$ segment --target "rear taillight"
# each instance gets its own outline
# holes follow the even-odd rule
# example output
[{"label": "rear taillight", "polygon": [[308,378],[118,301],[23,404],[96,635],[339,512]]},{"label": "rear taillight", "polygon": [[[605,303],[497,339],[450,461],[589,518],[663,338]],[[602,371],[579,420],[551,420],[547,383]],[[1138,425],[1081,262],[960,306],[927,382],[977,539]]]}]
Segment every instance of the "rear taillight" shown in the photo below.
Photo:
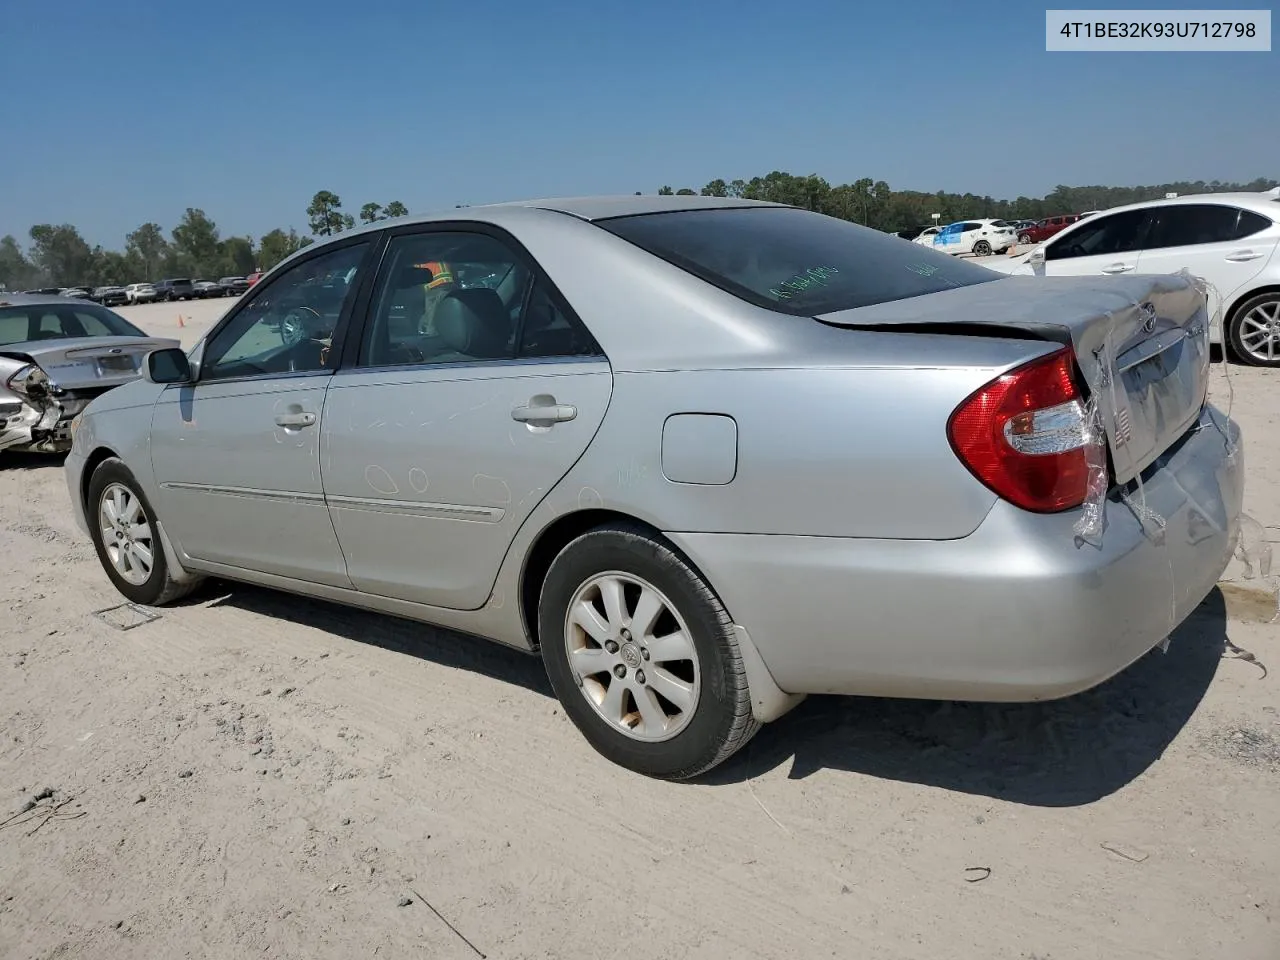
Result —
[{"label": "rear taillight", "polygon": [[1090,435],[1083,395],[1076,382],[1073,353],[1066,348],[1007,372],[976,391],[957,408],[948,422],[948,437],[957,455],[973,474],[1000,497],[1021,508],[1036,512],[1057,512],[1078,506],[1085,501],[1089,488],[1090,463],[1106,462],[1101,438]]}]

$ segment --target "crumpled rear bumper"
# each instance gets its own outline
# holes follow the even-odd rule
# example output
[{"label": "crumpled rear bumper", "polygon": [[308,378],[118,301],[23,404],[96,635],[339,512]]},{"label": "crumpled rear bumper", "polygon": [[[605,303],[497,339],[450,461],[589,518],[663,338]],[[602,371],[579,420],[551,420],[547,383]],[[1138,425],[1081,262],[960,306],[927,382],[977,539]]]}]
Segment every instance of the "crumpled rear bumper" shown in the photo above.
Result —
[{"label": "crumpled rear bumper", "polygon": [[30,400],[0,397],[0,450],[46,453],[66,452],[71,446],[70,424],[76,415],[87,406],[90,398],[68,397],[52,397],[46,400]]}]

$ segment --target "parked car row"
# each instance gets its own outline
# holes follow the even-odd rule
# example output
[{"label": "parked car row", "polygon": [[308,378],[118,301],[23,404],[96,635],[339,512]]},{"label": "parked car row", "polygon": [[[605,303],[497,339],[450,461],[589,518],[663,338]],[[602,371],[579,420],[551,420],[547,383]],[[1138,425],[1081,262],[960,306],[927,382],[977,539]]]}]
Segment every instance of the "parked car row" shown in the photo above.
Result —
[{"label": "parked car row", "polygon": [[239,296],[250,288],[250,280],[237,276],[227,276],[216,281],[194,280],[186,278],[167,279],[155,282],[137,282],[122,286],[113,285],[97,286],[49,287],[22,291],[26,295],[59,296],[96,302],[107,306],[234,296]]}]

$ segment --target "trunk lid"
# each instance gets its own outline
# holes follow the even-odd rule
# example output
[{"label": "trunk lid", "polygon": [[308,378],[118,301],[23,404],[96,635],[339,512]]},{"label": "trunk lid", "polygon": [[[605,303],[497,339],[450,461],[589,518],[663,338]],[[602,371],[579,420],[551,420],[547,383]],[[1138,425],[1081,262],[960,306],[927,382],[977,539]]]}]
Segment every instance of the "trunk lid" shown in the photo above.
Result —
[{"label": "trunk lid", "polygon": [[61,389],[73,391],[89,388],[108,388],[133,380],[139,375],[143,358],[149,351],[181,346],[178,340],[164,338],[123,336],[119,337],[89,337],[54,339],[13,344],[0,348],[0,353],[34,363]]},{"label": "trunk lid", "polygon": [[924,296],[822,315],[816,319],[840,327],[926,333],[1044,339],[1071,346],[1099,409],[1111,454],[1116,482],[1123,484],[1135,478],[1196,422],[1207,395],[1209,368],[1209,325],[1205,294],[1194,279],[1182,274],[1100,278],[1011,277]]}]

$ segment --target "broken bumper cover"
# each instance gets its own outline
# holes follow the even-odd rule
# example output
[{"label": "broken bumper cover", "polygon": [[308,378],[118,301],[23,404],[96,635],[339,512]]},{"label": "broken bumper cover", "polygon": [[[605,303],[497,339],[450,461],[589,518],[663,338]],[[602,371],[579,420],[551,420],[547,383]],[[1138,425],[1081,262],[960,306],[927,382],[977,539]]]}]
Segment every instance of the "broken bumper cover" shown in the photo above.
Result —
[{"label": "broken bumper cover", "polygon": [[57,453],[69,450],[72,442],[71,422],[88,404],[91,398],[75,397],[52,397],[48,399],[27,400],[0,399],[0,451],[6,450],[45,453]]},{"label": "broken bumper cover", "polygon": [[1078,510],[1054,515],[1034,515],[999,501],[974,534],[947,542],[687,533],[669,535],[712,582],[735,621],[747,628],[776,684],[785,692],[997,701],[1049,700],[1088,689],[1116,674],[1165,639],[1210,593],[1236,547],[1243,493],[1243,456],[1236,425],[1206,406],[1196,427],[1162,456],[1143,479],[1147,507],[1166,522],[1155,536],[1117,496],[1106,499],[1106,527],[1098,546],[1080,542],[1072,531]]}]

